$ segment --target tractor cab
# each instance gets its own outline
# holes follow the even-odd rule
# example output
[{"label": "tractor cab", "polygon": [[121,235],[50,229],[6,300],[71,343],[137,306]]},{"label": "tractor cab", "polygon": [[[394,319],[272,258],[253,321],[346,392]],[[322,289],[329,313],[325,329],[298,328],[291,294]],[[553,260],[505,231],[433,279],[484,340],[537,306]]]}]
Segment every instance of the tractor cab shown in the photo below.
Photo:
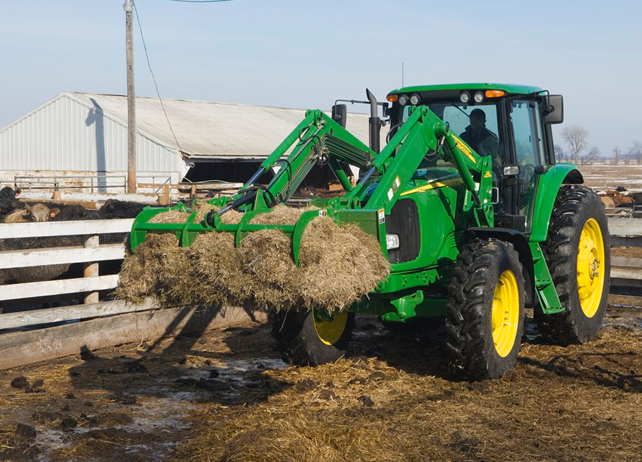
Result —
[{"label": "tractor cab", "polygon": [[[392,91],[386,99],[393,104],[386,110],[391,119],[389,137],[394,136],[408,118],[414,106],[426,106],[450,126],[450,131],[480,155],[492,158],[493,190],[493,201],[495,216],[495,226],[514,229],[526,233],[530,232],[539,174],[545,174],[555,161],[551,124],[563,122],[562,96],[549,96],[547,91],[536,87],[512,85],[478,84],[457,84],[408,87]],[[429,152],[425,164],[426,174],[430,175],[432,170],[444,170],[448,163],[440,158],[432,158]]]}]

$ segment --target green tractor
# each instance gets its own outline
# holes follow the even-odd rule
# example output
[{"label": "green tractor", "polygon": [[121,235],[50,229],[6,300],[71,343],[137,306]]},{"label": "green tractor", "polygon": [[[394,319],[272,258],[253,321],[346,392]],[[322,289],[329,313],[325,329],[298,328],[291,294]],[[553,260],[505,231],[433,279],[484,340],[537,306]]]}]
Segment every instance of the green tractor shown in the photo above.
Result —
[{"label": "green tractor", "polygon": [[[306,310],[272,315],[274,335],[281,350],[295,363],[314,365],[337,360],[345,354],[352,333],[355,313],[375,315],[393,329],[420,324],[424,318],[445,318],[447,343],[455,369],[471,380],[499,377],[516,364],[524,328],[526,306],[533,309],[541,334],[559,344],[586,342],[598,336],[607,305],[610,265],[608,224],[599,198],[589,189],[580,185],[584,179],[574,164],[556,163],[551,125],[563,122],[563,98],[532,86],[489,84],[460,84],[406,87],[389,92],[386,103],[379,103],[368,90],[370,143],[368,147],[345,129],[346,105],[334,105],[331,118],[319,110],[308,111],[303,122],[275,149],[235,197],[210,200],[220,209],[199,223],[194,222],[195,211],[185,224],[148,223],[149,219],[167,208],[146,209],[138,216],[132,228],[131,245],[134,249],[149,232],[174,232],[182,245],[189,246],[200,232],[235,232],[237,246],[247,233],[273,227],[282,231],[292,239],[292,257],[297,264],[302,233],[320,211],[305,211],[295,225],[250,225],[252,217],[290,200],[315,164],[328,165],[346,192],[337,197],[311,201],[338,224],[355,223],[378,239],[391,267],[391,274],[371,294],[345,311],[332,315]],[[232,209],[245,212],[239,224],[223,224],[221,215]],[[385,147],[379,149],[381,124],[390,124]],[[277,163],[281,166],[266,185],[259,182]],[[359,181],[351,182],[348,167],[359,168]],[[384,119],[378,117],[381,105]]]}]

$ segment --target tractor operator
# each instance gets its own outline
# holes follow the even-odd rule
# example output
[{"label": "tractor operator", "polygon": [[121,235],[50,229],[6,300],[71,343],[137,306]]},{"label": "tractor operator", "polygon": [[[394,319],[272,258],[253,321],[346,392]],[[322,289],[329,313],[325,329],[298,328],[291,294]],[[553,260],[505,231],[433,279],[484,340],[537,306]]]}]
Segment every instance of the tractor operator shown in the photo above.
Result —
[{"label": "tractor operator", "polygon": [[482,156],[491,156],[493,161],[493,166],[498,169],[501,164],[499,156],[499,142],[497,136],[485,127],[486,119],[486,113],[482,110],[478,108],[472,111],[470,115],[470,124],[459,137],[468,144],[475,151]]}]

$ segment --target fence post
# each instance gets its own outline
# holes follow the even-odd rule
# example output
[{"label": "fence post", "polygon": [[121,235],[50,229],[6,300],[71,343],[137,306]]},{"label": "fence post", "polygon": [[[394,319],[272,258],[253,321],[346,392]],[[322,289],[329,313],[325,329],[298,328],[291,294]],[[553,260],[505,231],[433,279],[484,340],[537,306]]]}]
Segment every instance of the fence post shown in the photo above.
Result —
[{"label": "fence post", "polygon": [[[84,277],[99,277],[99,263],[84,263]],[[98,234],[90,237],[85,241],[84,246],[86,248],[99,248],[99,238]],[[84,303],[87,304],[98,303],[99,299],[99,292],[91,292],[86,295],[84,299]]]},{"label": "fence post", "polygon": [[163,186],[163,190],[161,194],[159,194],[158,199],[159,205],[166,206],[170,205],[171,201],[171,188],[169,184],[164,184]]},{"label": "fence post", "polygon": [[60,186],[58,179],[54,177],[54,189],[52,199],[55,200],[59,200],[61,199],[61,195]]}]

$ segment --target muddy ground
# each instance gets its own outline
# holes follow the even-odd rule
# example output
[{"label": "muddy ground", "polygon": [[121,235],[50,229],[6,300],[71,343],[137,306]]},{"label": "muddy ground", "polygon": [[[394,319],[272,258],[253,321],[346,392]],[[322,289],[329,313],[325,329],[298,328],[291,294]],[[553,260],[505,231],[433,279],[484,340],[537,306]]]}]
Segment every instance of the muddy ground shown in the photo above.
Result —
[{"label": "muddy ground", "polygon": [[[350,358],[318,368],[288,367],[273,350],[268,326],[256,326],[210,331],[204,337],[168,340],[152,345],[127,346],[0,373],[0,460],[79,461],[429,461],[492,461],[503,460],[574,461],[642,461],[642,309],[611,306],[602,338],[587,345],[562,347],[545,344],[530,325],[517,367],[500,380],[471,383],[454,380],[449,373],[440,330],[422,339],[396,337],[381,328],[375,318],[360,317]],[[640,298],[624,297],[611,299],[617,305],[640,305]]]}]

